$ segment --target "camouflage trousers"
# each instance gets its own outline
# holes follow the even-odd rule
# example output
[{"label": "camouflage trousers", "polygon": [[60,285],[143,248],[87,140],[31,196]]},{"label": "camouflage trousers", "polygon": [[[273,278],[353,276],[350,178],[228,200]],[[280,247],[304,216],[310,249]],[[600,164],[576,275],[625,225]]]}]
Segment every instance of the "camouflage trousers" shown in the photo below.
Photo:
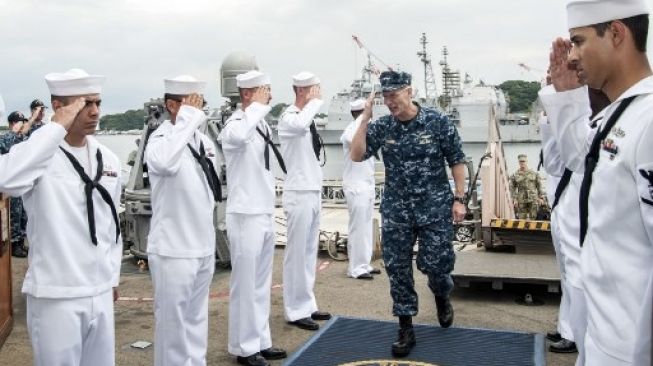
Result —
[{"label": "camouflage trousers", "polygon": [[27,215],[23,207],[22,200],[20,197],[11,197],[10,202],[10,214],[11,236],[11,242],[23,244],[26,236]]},{"label": "camouflage trousers", "polygon": [[516,213],[517,219],[529,219],[533,220],[537,218],[538,204],[535,202],[525,202],[523,203],[518,203]]},{"label": "camouflage trousers", "polygon": [[453,290],[453,281],[450,274],[454,267],[455,257],[452,244],[453,234],[453,227],[449,225],[430,224],[425,226],[417,226],[409,224],[400,224],[384,219],[382,229],[382,243],[385,266],[390,281],[391,295],[393,302],[393,316],[407,315],[414,316],[418,311],[418,297],[414,287],[414,282],[412,261],[414,244],[418,241],[418,250],[416,260],[417,269],[428,276],[428,285],[435,296],[446,296]]}]

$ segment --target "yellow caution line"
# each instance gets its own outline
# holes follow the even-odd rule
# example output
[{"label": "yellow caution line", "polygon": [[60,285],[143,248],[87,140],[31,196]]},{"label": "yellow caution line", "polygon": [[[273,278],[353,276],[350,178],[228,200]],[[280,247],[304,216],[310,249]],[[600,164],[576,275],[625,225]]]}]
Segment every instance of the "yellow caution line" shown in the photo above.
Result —
[{"label": "yellow caution line", "polygon": [[550,222],[548,221],[531,220],[519,219],[492,219],[490,225],[492,228],[501,229],[509,229],[531,231],[550,231]]}]

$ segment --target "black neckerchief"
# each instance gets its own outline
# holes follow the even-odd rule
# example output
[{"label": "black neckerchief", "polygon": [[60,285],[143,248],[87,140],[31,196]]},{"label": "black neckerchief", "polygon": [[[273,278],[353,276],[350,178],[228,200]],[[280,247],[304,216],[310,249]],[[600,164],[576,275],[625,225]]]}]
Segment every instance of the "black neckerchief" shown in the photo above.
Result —
[{"label": "black neckerchief", "polygon": [[[324,143],[321,137],[317,131],[316,125],[314,121],[312,121],[309,128],[311,134],[313,150],[317,160],[320,161],[320,151],[323,150]],[[320,166],[324,166],[326,162],[325,150],[323,154],[324,159]]]},{"label": "black neckerchief", "polygon": [[213,195],[216,202],[221,202],[222,200],[221,183],[214,168],[212,161],[206,155],[203,143],[201,140],[200,142],[199,154],[189,143],[187,145],[191,152],[203,171]]},{"label": "black neckerchief", "polygon": [[110,194],[99,182],[102,176],[103,168],[103,161],[101,152],[98,147],[96,155],[97,163],[97,169],[95,179],[92,180],[84,171],[84,170],[76,158],[69,152],[60,146],[60,148],[71,163],[74,169],[85,184],[84,189],[86,198],[86,202],[88,222],[92,243],[97,246],[96,230],[94,214],[94,205],[92,195],[93,189],[97,189],[103,199],[109,206],[111,210],[116,228],[116,244],[120,235],[120,227],[116,209]]},{"label": "black neckerchief", "polygon": [[580,210],[580,246],[582,247],[588,228],[588,213],[589,197],[592,181],[592,175],[598,163],[600,155],[600,147],[602,142],[616,123],[624,111],[637,96],[636,95],[623,99],[615,111],[608,120],[595,135],[592,142],[588,153],[585,158],[585,168],[579,196]]},{"label": "black neckerchief", "polygon": [[271,140],[270,133],[267,128],[265,135],[257,125],[256,129],[258,133],[262,136],[265,142],[264,157],[265,163],[265,167],[268,171],[270,170],[269,163],[269,148],[271,147],[280,167],[285,174],[287,174],[286,168],[282,156],[277,148]]}]

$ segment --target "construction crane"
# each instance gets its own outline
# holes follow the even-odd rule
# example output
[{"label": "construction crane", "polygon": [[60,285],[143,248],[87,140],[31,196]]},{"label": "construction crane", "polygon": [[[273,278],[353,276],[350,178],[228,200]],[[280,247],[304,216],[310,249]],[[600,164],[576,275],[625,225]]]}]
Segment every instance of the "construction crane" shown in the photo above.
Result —
[{"label": "construction crane", "polygon": [[426,50],[426,45],[428,42],[425,33],[423,33],[420,39],[420,43],[422,46],[422,50],[416,53],[419,56],[424,68],[424,72],[425,102],[428,104],[434,105],[437,100],[437,92],[435,80],[430,56]]},{"label": "construction crane", "polygon": [[533,68],[528,65],[524,63],[518,63],[518,66],[522,68],[528,72],[539,80],[544,80],[546,77],[547,72],[541,69]]},{"label": "construction crane", "polygon": [[366,67],[364,70],[367,76],[369,81],[370,74],[374,74],[378,76],[380,73],[379,69],[372,64],[371,58],[373,58],[387,68],[388,70],[393,71],[393,69],[377,56],[368,49],[360,40],[356,35],[352,35],[352,39],[357,45],[360,49],[365,51],[367,55],[368,62]]}]

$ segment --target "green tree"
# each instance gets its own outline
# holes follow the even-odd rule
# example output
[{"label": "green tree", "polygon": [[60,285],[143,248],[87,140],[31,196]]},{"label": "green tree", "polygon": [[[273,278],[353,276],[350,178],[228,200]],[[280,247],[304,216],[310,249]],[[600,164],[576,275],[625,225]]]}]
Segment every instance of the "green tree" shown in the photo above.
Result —
[{"label": "green tree", "polygon": [[142,129],[144,124],[145,111],[142,108],[137,110],[129,110],[123,113],[112,114],[101,117],[100,122],[100,129],[105,130],[127,130]]},{"label": "green tree", "polygon": [[508,105],[510,112],[514,113],[530,111],[532,104],[537,98],[540,87],[540,83],[536,81],[508,80],[499,85],[499,88],[506,94],[508,101]]},{"label": "green tree", "polygon": [[289,106],[289,104],[283,103],[278,103],[272,107],[269,113],[271,115],[276,118],[278,118],[281,114],[285,108]]}]

